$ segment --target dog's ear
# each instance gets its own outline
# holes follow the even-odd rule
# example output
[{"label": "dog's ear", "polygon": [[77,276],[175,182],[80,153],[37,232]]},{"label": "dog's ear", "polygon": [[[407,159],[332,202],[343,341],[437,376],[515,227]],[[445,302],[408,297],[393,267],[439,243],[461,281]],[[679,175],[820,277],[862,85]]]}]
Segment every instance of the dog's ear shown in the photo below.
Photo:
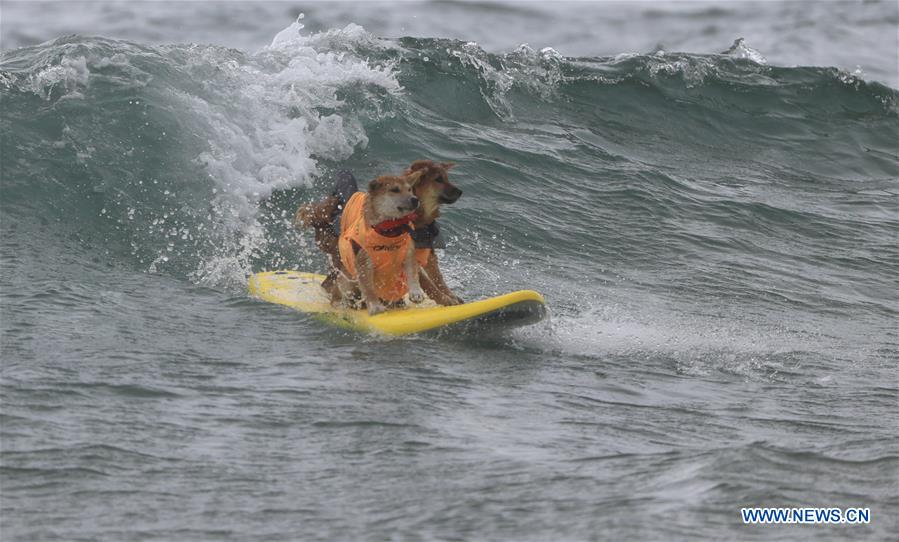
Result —
[{"label": "dog's ear", "polygon": [[415,160],[407,169],[406,172],[411,173],[415,171],[423,170],[430,167],[435,163],[431,160],[425,159]]},{"label": "dog's ear", "polygon": [[406,180],[410,183],[410,185],[414,187],[421,179],[422,175],[424,174],[424,170],[418,170],[411,173],[406,176]]},{"label": "dog's ear", "polygon": [[441,167],[447,171],[451,169],[456,166],[456,164],[452,162],[445,162],[440,164]]},{"label": "dog's ear", "polygon": [[372,180],[371,180],[368,185],[368,190],[371,194],[377,191],[382,187],[382,183],[377,178]]}]

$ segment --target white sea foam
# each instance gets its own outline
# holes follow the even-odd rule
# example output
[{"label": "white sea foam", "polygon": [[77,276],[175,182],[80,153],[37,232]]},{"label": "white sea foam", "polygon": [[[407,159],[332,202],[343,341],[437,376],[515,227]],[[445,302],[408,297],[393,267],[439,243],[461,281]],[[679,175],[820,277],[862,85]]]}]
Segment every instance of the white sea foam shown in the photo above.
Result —
[{"label": "white sea foam", "polygon": [[[48,101],[87,100],[100,105],[113,93],[116,97],[130,96],[123,109],[92,108],[96,124],[67,121],[60,140],[46,143],[51,147],[72,149],[75,161],[89,169],[98,189],[110,198],[109,211],[102,216],[128,233],[132,254],[151,272],[184,272],[192,267],[191,279],[206,286],[243,288],[255,254],[272,254],[267,248],[283,239],[267,239],[259,208],[275,191],[310,185],[321,173],[323,162],[343,162],[368,143],[364,122],[391,113],[381,102],[401,90],[392,65],[374,62],[367,57],[378,41],[357,24],[306,36],[298,20],[276,35],[271,44],[254,55],[210,45],[170,45],[153,48],[91,38],[48,44],[54,53],[46,65],[34,68],[28,75],[5,74],[0,85],[31,92]],[[132,136],[100,148],[90,126],[118,122],[114,115],[123,115]],[[158,157],[159,164],[132,164],[134,149],[143,149],[139,156],[150,156],[157,147],[175,155]],[[110,175],[108,150],[127,158],[118,166],[132,175]]]},{"label": "white sea foam", "polygon": [[253,253],[264,248],[267,240],[256,216],[260,202],[275,190],[308,185],[320,174],[320,161],[344,161],[368,142],[359,113],[348,110],[338,93],[343,89],[374,86],[390,93],[399,91],[400,87],[390,66],[375,65],[344,50],[334,50],[372,39],[360,26],[350,25],[342,30],[306,36],[301,33],[303,26],[297,21],[276,35],[269,47],[246,59],[220,58],[220,49],[209,49],[198,60],[203,70],[213,66],[219,71],[212,100],[182,93],[184,105],[196,115],[209,137],[208,148],[195,159],[204,167],[216,186],[215,206],[226,210],[222,215],[228,232],[217,255],[201,262],[193,278],[209,285],[243,284]]},{"label": "white sea foam", "polygon": [[85,56],[75,56],[73,57],[65,57],[57,64],[48,66],[31,75],[26,86],[34,93],[46,100],[50,99],[53,92],[61,87],[64,91],[63,97],[78,98],[84,95],[80,92],[88,83],[90,73]]},{"label": "white sea foam", "polygon": [[746,44],[744,38],[737,38],[730,48],[723,53],[735,58],[746,59],[750,60],[758,64],[767,64],[767,60],[760,52]]},{"label": "white sea foam", "polygon": [[683,374],[706,374],[719,371],[749,378],[777,378],[778,373],[796,371],[800,353],[817,352],[821,354],[821,361],[841,359],[854,354],[845,350],[835,339],[823,333],[813,335],[766,323],[757,323],[737,315],[701,316],[691,313],[672,313],[661,305],[644,298],[632,307],[612,303],[580,312],[556,314],[544,325],[520,330],[516,335],[526,344],[571,355],[608,356],[625,356],[631,359],[643,359],[649,362],[671,362],[673,370]]},{"label": "white sea foam", "polygon": [[475,72],[480,80],[480,92],[485,101],[497,116],[503,119],[510,119],[514,116],[506,95],[514,87],[521,87],[544,99],[550,99],[563,79],[561,67],[564,57],[551,47],[544,47],[538,52],[525,43],[521,44],[513,51],[492,57],[475,42],[468,42],[456,49],[446,49],[447,55],[456,59],[459,63]]}]

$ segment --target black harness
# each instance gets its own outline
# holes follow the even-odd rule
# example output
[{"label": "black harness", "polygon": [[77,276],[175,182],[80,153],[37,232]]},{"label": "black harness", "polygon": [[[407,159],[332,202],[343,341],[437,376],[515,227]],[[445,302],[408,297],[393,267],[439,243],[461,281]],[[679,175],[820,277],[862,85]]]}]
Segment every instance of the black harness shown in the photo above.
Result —
[{"label": "black harness", "polygon": [[415,243],[415,247],[419,249],[442,249],[447,248],[444,239],[440,235],[440,230],[436,221],[425,227],[419,228],[411,232],[411,236]]}]

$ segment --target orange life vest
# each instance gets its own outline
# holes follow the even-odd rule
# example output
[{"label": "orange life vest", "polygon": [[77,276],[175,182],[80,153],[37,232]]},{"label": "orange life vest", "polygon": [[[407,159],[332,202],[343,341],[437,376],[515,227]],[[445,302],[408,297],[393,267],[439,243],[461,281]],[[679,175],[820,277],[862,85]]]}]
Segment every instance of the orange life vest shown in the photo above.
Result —
[{"label": "orange life vest", "polygon": [[[346,204],[340,219],[341,233],[338,244],[341,261],[346,272],[353,279],[357,278],[355,243],[368,254],[374,265],[374,288],[379,298],[388,302],[398,301],[403,298],[408,291],[408,282],[404,268],[406,254],[413,242],[411,236],[407,233],[392,237],[382,235],[364,221],[364,206],[367,196],[366,192],[355,192]],[[421,260],[416,250],[416,260]]]}]

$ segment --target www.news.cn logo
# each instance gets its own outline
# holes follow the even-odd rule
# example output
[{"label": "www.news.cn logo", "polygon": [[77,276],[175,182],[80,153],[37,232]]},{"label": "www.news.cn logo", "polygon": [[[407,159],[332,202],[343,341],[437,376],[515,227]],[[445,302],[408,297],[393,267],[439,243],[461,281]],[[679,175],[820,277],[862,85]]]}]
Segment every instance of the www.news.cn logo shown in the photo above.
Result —
[{"label": "www.news.cn logo", "polygon": [[870,524],[870,508],[823,508],[819,507],[797,508],[768,508],[742,508],[741,512],[743,523],[748,524]]}]

